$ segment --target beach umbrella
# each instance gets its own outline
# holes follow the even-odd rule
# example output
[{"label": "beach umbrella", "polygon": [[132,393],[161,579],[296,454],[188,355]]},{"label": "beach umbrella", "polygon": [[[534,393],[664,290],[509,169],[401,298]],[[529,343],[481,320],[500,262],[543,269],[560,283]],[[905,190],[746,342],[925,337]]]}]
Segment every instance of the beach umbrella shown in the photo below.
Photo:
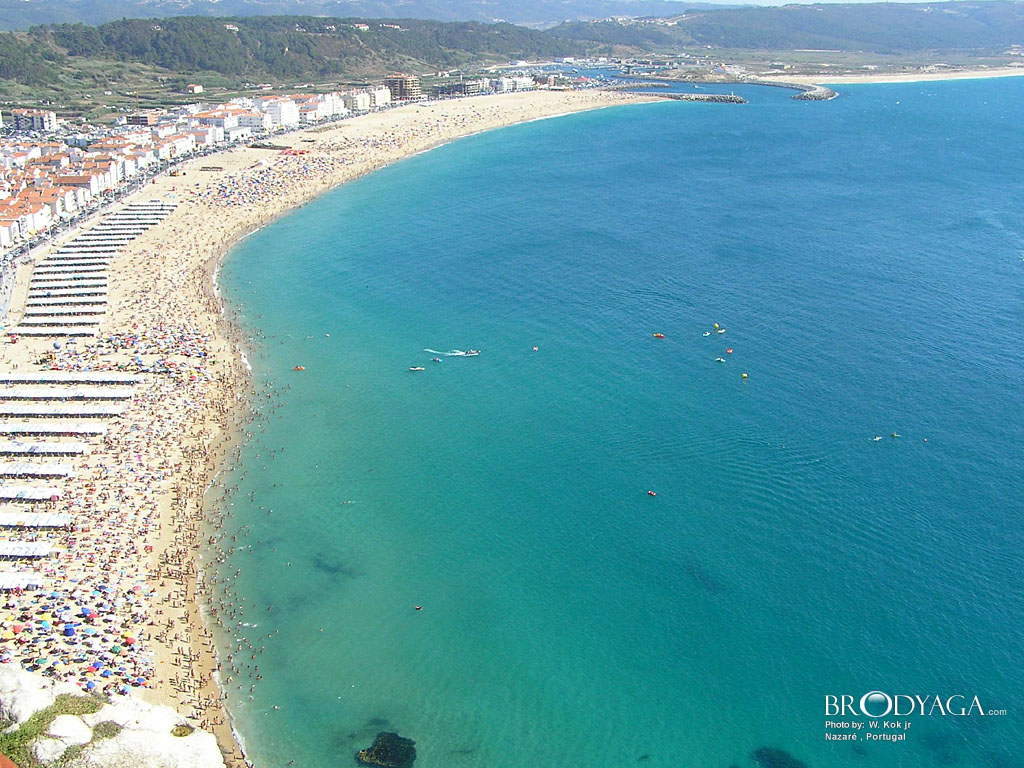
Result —
[{"label": "beach umbrella", "polygon": [[106,669],[101,673],[101,677],[105,678],[109,678],[112,674],[111,670],[107,669]]},{"label": "beach umbrella", "polygon": [[15,633],[9,629],[3,631],[0,635],[0,639],[5,640],[9,640],[15,638]]},{"label": "beach umbrella", "polygon": [[93,690],[96,686],[95,682],[91,681],[88,681],[85,686],[86,691],[87,690]]}]

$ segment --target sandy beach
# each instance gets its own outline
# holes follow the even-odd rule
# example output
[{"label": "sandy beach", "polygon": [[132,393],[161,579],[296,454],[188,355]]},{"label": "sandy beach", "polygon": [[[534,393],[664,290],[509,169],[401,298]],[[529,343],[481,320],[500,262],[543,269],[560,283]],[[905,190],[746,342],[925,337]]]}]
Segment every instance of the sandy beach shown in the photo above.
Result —
[{"label": "sandy beach", "polygon": [[1013,77],[1024,76],[1024,67],[1004,67],[1000,68],[971,69],[928,72],[917,72],[874,74],[867,72],[860,74],[805,76],[767,76],[760,79],[768,81],[785,82],[809,85],[862,84],[874,83],[879,84],[974,79]]},{"label": "sandy beach", "polygon": [[[572,92],[537,91],[410,105],[272,139],[272,143],[295,150],[239,148],[179,165],[180,175],[162,177],[124,203],[158,200],[178,206],[172,214],[121,251],[110,264],[109,308],[96,339],[80,338],[74,343],[24,337],[3,347],[0,370],[26,372],[49,370],[118,370],[138,372],[140,378],[122,416],[111,421],[106,436],[91,438],[88,453],[63,460],[75,467],[59,498],[34,507],[32,511],[70,512],[76,524],[69,530],[21,535],[19,540],[44,539],[56,545],[58,554],[17,568],[45,574],[47,588],[7,594],[0,645],[4,659],[112,696],[131,689],[152,702],[170,704],[198,725],[215,733],[230,766],[247,763],[222,705],[224,685],[252,691],[259,682],[260,637],[247,638],[229,655],[218,659],[214,637],[219,628],[233,627],[230,585],[202,582],[201,554],[221,559],[233,546],[220,525],[227,511],[203,500],[216,472],[234,460],[256,397],[242,357],[247,346],[214,292],[214,274],[222,257],[237,239],[331,188],[410,155],[469,134],[536,119],[597,108],[656,100],[654,96],[592,90]],[[57,622],[87,603],[98,607],[86,617],[88,639],[71,647],[57,630]],[[31,264],[20,268],[8,326],[23,315]],[[34,663],[43,652],[59,662]]]}]

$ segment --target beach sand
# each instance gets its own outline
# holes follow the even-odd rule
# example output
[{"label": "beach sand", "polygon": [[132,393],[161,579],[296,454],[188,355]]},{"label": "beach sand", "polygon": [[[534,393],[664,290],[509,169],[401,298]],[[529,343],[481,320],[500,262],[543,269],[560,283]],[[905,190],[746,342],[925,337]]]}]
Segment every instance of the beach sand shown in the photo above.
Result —
[{"label": "beach sand", "polygon": [[[168,704],[217,736],[229,765],[246,763],[223,706],[223,685],[256,686],[257,639],[235,649],[238,656],[251,653],[252,664],[216,656],[214,629],[232,627],[229,585],[202,582],[201,552],[220,559],[232,544],[220,528],[227,511],[203,500],[216,472],[234,459],[256,394],[242,359],[246,344],[222,307],[214,286],[216,267],[234,242],[283,213],[340,184],[408,156],[466,135],[525,121],[603,107],[658,100],[653,96],[593,90],[568,92],[536,91],[409,105],[271,139],[272,143],[304,152],[287,155],[278,150],[239,148],[179,165],[180,176],[163,176],[125,202],[159,200],[178,204],[168,219],[139,237],[110,264],[110,307],[97,338],[55,348],[52,339],[27,339],[3,346],[0,370],[138,368],[160,369],[162,373],[144,373],[133,400],[105,438],[93,439],[90,454],[69,460],[78,474],[46,511],[72,511],[79,530],[46,535],[64,551],[33,567],[49,575],[47,590],[8,596],[7,618],[43,614],[40,599],[70,606],[101,584],[114,596],[102,617],[111,631],[106,640],[133,637],[116,661],[147,681],[135,690],[151,702]],[[90,656],[84,651],[61,665],[58,675],[81,685],[108,680],[86,666]],[[31,265],[19,269],[10,319],[16,322],[22,314]],[[20,662],[28,651],[15,639],[0,645]],[[65,651],[58,640],[36,632],[55,654]]]},{"label": "beach sand", "polygon": [[795,83],[805,85],[867,84],[872,83],[878,84],[994,78],[1024,76],[1024,67],[1002,67],[998,68],[968,69],[930,72],[916,72],[876,74],[868,72],[861,74],[802,76],[771,75],[760,78],[766,81]]}]

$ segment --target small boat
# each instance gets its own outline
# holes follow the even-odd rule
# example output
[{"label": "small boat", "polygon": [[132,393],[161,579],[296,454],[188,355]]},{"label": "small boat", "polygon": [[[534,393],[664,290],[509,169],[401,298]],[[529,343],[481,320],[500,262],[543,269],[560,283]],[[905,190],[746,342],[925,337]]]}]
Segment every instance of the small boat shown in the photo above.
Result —
[{"label": "small boat", "polygon": [[408,369],[411,371],[426,371],[425,367],[419,366],[415,366]]},{"label": "small boat", "polygon": [[655,333],[653,334],[654,338],[663,339],[666,337],[663,333]]},{"label": "small boat", "polygon": [[482,350],[476,350],[470,349],[470,350],[465,351],[464,356],[476,356],[480,354]]},{"label": "small boat", "polygon": [[894,432],[889,435],[893,438],[898,438],[902,436],[898,433]]},{"label": "small boat", "polygon": [[723,363],[725,362],[725,359],[721,357],[717,357],[719,358],[716,358],[716,362]]},{"label": "small boat", "polygon": [[711,332],[709,331],[705,332],[703,334],[704,337],[707,337],[711,335]]},{"label": "small boat", "polygon": [[304,366],[296,366],[292,369],[295,371],[302,371],[306,370]]},{"label": "small boat", "polygon": [[652,490],[648,490],[647,492],[649,496],[655,497],[657,495],[655,491]]},{"label": "small boat", "polygon": [[727,348],[727,350],[726,350],[728,354],[732,354],[733,353],[733,349],[731,348]]},{"label": "small boat", "polygon": [[441,358],[439,357],[436,357],[432,358],[432,361],[436,363],[440,363],[443,362]]},{"label": "small boat", "polygon": [[727,329],[723,328],[718,328],[717,330],[716,328],[716,333],[721,334],[725,333]]},{"label": "small boat", "polygon": [[880,441],[883,439],[882,436],[878,435],[875,436],[871,439],[876,442]]}]

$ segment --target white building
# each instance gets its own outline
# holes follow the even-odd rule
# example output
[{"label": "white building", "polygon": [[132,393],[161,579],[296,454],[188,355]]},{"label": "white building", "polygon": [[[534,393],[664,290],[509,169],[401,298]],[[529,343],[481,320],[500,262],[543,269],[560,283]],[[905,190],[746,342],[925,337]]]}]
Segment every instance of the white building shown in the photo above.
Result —
[{"label": "white building", "polygon": [[360,92],[344,94],[344,103],[346,108],[353,112],[362,112],[369,111],[371,107],[371,98],[370,93]]},{"label": "white building", "polygon": [[274,126],[287,127],[298,125],[300,118],[298,106],[293,100],[279,97],[267,97],[258,100],[258,107],[269,115]]},{"label": "white building", "polygon": [[56,114],[52,111],[33,109],[13,109],[12,113],[15,131],[52,131],[57,129]]},{"label": "white building", "polygon": [[371,106],[374,108],[380,108],[389,105],[391,102],[391,92],[386,86],[379,86],[370,91]]},{"label": "white building", "polygon": [[533,90],[536,86],[532,77],[526,76],[505,76],[491,82],[493,89],[498,92],[507,92]]},{"label": "white building", "polygon": [[250,141],[253,137],[253,129],[247,126],[238,126],[225,132],[225,138],[227,142],[232,143]]},{"label": "white building", "polygon": [[273,126],[273,120],[270,114],[266,112],[252,110],[239,113],[237,126],[250,129],[250,135],[253,130],[258,131],[265,131],[270,130]]},{"label": "white building", "polygon": [[222,109],[197,113],[191,117],[198,120],[201,125],[210,126],[215,126],[225,130],[235,127],[239,124],[239,117],[242,110]]},{"label": "white building", "polygon": [[3,214],[0,214],[0,247],[7,247],[13,244],[16,239],[19,238],[21,231],[18,219],[14,218],[2,218]]}]

